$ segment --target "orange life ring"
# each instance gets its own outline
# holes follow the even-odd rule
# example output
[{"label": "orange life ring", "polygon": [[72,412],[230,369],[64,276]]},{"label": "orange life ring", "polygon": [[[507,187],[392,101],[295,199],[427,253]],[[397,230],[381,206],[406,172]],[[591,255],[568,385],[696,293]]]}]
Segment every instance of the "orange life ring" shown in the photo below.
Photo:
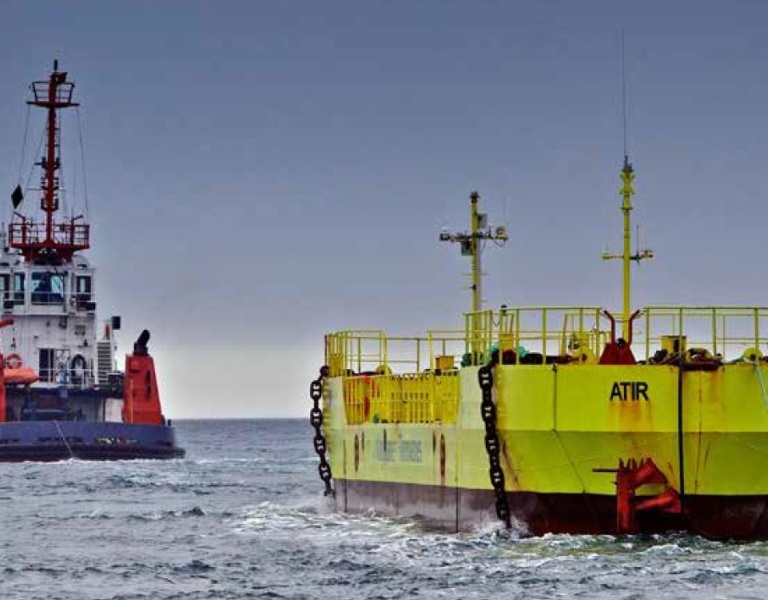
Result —
[{"label": "orange life ring", "polygon": [[22,360],[19,354],[15,353],[11,353],[5,357],[4,362],[5,368],[14,369],[19,369],[22,365]]}]

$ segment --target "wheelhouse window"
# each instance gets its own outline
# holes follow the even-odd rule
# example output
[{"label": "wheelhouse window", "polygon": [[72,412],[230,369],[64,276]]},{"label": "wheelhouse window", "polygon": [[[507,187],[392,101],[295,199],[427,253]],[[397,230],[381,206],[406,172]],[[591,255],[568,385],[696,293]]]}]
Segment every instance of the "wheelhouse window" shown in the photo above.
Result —
[{"label": "wheelhouse window", "polygon": [[9,300],[11,297],[10,274],[0,274],[0,297],[4,300]]},{"label": "wheelhouse window", "polygon": [[45,272],[33,272],[31,275],[31,288],[32,294],[31,299],[33,304],[41,304],[45,305],[54,304],[61,304],[64,300],[64,274]]},{"label": "wheelhouse window", "polygon": [[75,299],[76,307],[80,310],[88,309],[92,305],[92,280],[91,276],[77,275],[75,279]]},{"label": "wheelhouse window", "polygon": [[13,280],[13,299],[15,303],[19,304],[23,304],[25,300],[25,273],[14,273]]},{"label": "wheelhouse window", "polygon": [[76,276],[76,297],[79,302],[87,302],[91,300],[92,288],[92,281],[90,276]]}]

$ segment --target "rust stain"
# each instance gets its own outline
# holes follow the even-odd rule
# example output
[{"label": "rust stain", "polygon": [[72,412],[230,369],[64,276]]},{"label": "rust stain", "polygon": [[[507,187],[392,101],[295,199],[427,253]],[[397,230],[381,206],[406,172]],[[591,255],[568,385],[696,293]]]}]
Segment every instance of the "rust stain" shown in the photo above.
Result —
[{"label": "rust stain", "polygon": [[516,489],[521,489],[521,485],[515,468],[508,454],[505,440],[501,439],[500,442],[500,453],[502,470],[507,474],[509,474],[514,482]]},{"label": "rust stain", "polygon": [[446,484],[446,447],[445,438],[443,434],[441,434],[440,439],[440,482],[441,488],[444,488]]}]

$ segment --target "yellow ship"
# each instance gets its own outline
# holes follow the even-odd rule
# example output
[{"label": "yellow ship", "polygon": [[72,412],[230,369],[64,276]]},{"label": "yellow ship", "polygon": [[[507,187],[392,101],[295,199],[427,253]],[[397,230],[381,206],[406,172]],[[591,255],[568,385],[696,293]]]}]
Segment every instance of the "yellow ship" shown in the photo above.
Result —
[{"label": "yellow ship", "polygon": [[418,519],[450,531],[469,530],[496,517],[507,526],[520,525],[532,534],[557,533],[621,534],[681,530],[710,537],[768,538],[768,393],[766,389],[766,362],[760,350],[768,344],[768,306],[650,306],[631,312],[630,264],[652,255],[649,251],[631,253],[631,224],[634,171],[626,158],[622,171],[623,253],[603,256],[623,261],[623,308],[617,317],[597,306],[507,307],[491,310],[482,308],[481,246],[485,240],[507,241],[504,227],[491,228],[479,208],[479,195],[472,193],[470,229],[462,233],[441,232],[440,240],[457,243],[472,262],[472,310],[464,315],[464,328],[456,331],[428,331],[420,337],[396,337],[377,330],[335,332],[325,336],[325,365],[311,387],[314,446],[320,458],[319,473],[339,509]]}]

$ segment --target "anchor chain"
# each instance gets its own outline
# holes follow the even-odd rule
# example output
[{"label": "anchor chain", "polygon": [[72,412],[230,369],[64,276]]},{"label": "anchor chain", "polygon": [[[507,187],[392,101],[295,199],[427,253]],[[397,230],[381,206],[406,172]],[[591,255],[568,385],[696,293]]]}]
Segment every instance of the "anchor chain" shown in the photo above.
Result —
[{"label": "anchor chain", "polygon": [[494,362],[481,366],[478,372],[478,379],[482,394],[481,409],[481,416],[485,426],[485,446],[488,456],[490,466],[489,471],[490,481],[494,490],[495,500],[495,509],[498,518],[505,523],[506,527],[510,529],[510,510],[505,490],[505,480],[500,460],[500,444],[497,429],[497,410],[492,398],[493,380],[493,372]]},{"label": "anchor chain", "polygon": [[326,458],[327,444],[322,431],[323,417],[323,413],[320,407],[320,403],[323,393],[323,379],[328,376],[329,372],[327,365],[320,368],[320,377],[312,381],[310,387],[310,396],[313,402],[313,407],[310,412],[310,423],[315,431],[314,444],[314,448],[319,457],[318,473],[325,486],[324,496],[336,496],[331,484],[332,475],[330,465]]}]

